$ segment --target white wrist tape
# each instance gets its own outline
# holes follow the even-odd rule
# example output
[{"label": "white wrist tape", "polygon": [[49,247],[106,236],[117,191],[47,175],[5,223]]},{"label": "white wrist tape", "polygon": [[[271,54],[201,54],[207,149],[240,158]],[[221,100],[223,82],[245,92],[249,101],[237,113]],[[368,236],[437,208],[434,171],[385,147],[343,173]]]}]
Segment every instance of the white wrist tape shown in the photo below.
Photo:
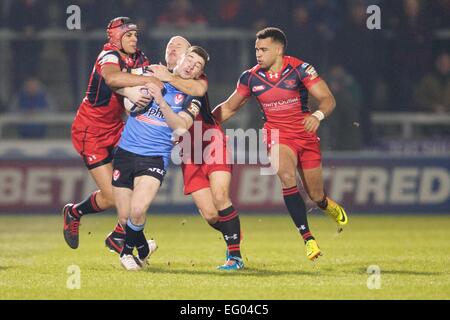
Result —
[{"label": "white wrist tape", "polygon": [[318,110],[316,111],[311,115],[314,116],[320,121],[322,121],[325,117],[324,113],[322,111]]}]

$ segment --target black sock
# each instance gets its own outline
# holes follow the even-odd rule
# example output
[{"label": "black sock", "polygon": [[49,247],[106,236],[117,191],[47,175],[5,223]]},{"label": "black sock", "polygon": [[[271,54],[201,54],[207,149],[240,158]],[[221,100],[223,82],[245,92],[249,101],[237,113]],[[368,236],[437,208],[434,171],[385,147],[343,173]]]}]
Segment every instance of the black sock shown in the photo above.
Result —
[{"label": "black sock", "polygon": [[138,240],[139,234],[140,231],[136,231],[131,228],[127,223],[125,230],[125,242],[120,256],[127,255],[132,255],[135,247]]},{"label": "black sock", "polygon": [[97,205],[95,198],[97,194],[100,191],[95,191],[85,199],[81,202],[73,206],[71,212],[75,217],[79,218],[84,215],[87,214],[97,213],[103,211],[105,211]]},{"label": "black sock", "polygon": [[233,206],[231,206],[223,210],[219,210],[219,221],[213,227],[222,232],[225,241],[227,245],[228,253],[231,256],[241,257],[240,248],[241,235],[240,226],[240,221],[238,213]]},{"label": "black sock", "polygon": [[320,209],[325,210],[327,208],[328,204],[328,202],[326,194],[325,194],[323,199],[320,201],[316,202],[317,205]]},{"label": "black sock", "polygon": [[285,204],[289,212],[291,217],[305,242],[308,240],[314,239],[309,229],[307,218],[306,205],[299,192],[297,186],[283,189],[283,195]]},{"label": "black sock", "polygon": [[139,258],[142,259],[143,259],[148,256],[149,252],[149,248],[146,237],[145,238],[144,230],[142,230],[138,233],[136,245],[138,252]]},{"label": "black sock", "polygon": [[222,228],[221,227],[222,225],[219,220],[218,221],[213,224],[212,224],[208,222],[209,225],[216,230],[220,232],[222,232]]}]

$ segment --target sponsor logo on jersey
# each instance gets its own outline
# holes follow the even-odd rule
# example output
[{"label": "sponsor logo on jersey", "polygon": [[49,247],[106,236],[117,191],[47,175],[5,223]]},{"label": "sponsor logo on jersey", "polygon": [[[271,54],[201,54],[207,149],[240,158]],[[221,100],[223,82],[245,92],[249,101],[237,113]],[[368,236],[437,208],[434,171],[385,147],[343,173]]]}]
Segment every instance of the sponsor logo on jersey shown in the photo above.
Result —
[{"label": "sponsor logo on jersey", "polygon": [[260,70],[259,72],[258,70],[258,74],[264,78],[267,78],[264,71]]},{"label": "sponsor logo on jersey", "polygon": [[176,93],[174,100],[176,104],[180,104],[184,99],[186,97],[182,94],[178,93],[177,95]]},{"label": "sponsor logo on jersey", "polygon": [[153,125],[157,126],[168,127],[167,123],[161,120],[148,117],[145,115],[141,114],[136,117],[136,120]]},{"label": "sponsor logo on jersey", "polygon": [[286,75],[291,69],[292,68],[288,67],[284,70],[286,71],[283,71],[282,76]]},{"label": "sponsor logo on jersey", "polygon": [[271,102],[269,103],[262,103],[263,108],[266,109],[275,109],[279,108],[283,106],[293,105],[298,103],[300,102],[300,98],[299,97],[295,97],[293,98],[285,99]]},{"label": "sponsor logo on jersey", "polygon": [[309,75],[310,79],[311,80],[315,79],[318,75],[317,72],[313,66],[310,65],[306,68],[305,72]]},{"label": "sponsor logo on jersey", "polygon": [[297,84],[296,80],[292,79],[288,80],[284,80],[283,83],[285,84],[286,88],[292,89],[290,88],[295,88]]},{"label": "sponsor logo on jersey", "polygon": [[257,86],[253,86],[252,88],[252,92],[256,92],[264,90],[266,87],[263,85],[259,85]]},{"label": "sponsor logo on jersey", "polygon": [[120,175],[120,171],[116,169],[115,171],[114,169],[113,176],[113,180],[116,181],[119,179]]},{"label": "sponsor logo on jersey", "polygon": [[162,112],[159,107],[157,108],[150,108],[148,111],[147,115],[150,116],[151,116],[163,119],[165,118]]}]

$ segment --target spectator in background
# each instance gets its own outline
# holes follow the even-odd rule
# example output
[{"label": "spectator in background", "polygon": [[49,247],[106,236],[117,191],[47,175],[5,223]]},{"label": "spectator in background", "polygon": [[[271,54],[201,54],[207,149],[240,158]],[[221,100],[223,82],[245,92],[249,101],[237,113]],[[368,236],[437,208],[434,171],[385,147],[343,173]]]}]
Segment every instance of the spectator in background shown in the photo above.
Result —
[{"label": "spectator in background", "polygon": [[327,81],[336,100],[336,110],[333,114],[333,116],[328,118],[322,131],[326,139],[322,140],[324,144],[327,144],[329,149],[338,151],[347,150],[360,150],[362,146],[362,137],[361,130],[367,129],[363,126],[360,126],[362,109],[361,102],[361,90],[359,85],[348,71],[341,65],[335,65],[330,70],[327,77]]},{"label": "spectator in background", "polygon": [[28,36],[34,35],[39,30],[46,26],[46,20],[42,18],[44,15],[46,4],[44,1],[36,0],[16,0],[11,3],[9,15],[15,17],[10,22],[12,27],[17,31],[23,33]]},{"label": "spectator in background", "polygon": [[9,9],[10,10],[9,15],[11,17],[10,24],[14,31],[18,32],[23,37],[12,42],[12,48],[14,52],[14,59],[13,64],[15,67],[14,74],[15,78],[13,82],[15,87],[19,87],[24,80],[24,75],[36,75],[37,67],[40,63],[36,63],[36,55],[38,57],[43,45],[36,38],[39,31],[46,27],[47,22],[45,18],[45,10],[46,6],[45,1],[35,0],[17,0],[12,3]]},{"label": "spectator in background", "polygon": [[320,56],[318,53],[318,46],[316,29],[311,19],[310,11],[307,6],[303,4],[299,4],[293,8],[291,15],[291,23],[289,31],[296,35],[295,37],[290,37],[290,41],[288,45],[288,51],[289,55],[300,55],[304,60],[309,62],[314,65],[320,64],[316,59]]},{"label": "spectator in background", "polygon": [[287,17],[289,16],[288,5],[282,5],[282,3],[270,0],[254,0],[252,1],[244,1],[245,4],[243,8],[243,12],[245,27],[256,31],[264,28],[268,26],[274,26],[278,27],[283,28],[287,27],[288,21]]},{"label": "spectator in background", "polygon": [[[24,114],[26,118],[35,114],[43,113],[52,109],[47,95],[40,82],[37,78],[31,77],[25,80],[23,86],[19,92],[12,106],[12,111]],[[18,126],[18,135],[22,138],[43,138],[46,134],[46,124],[37,124],[30,122]]]},{"label": "spectator in background", "polygon": [[190,28],[195,27],[205,27],[208,23],[206,17],[201,14],[198,7],[194,8],[192,4],[189,0],[173,0],[168,2],[168,6],[163,10],[164,13],[157,18],[159,28],[160,27]]},{"label": "spectator in background", "polygon": [[218,27],[230,27],[239,28],[245,26],[245,18],[243,14],[243,0],[220,0],[215,7],[210,7],[208,12],[213,12],[218,16],[210,22]]},{"label": "spectator in background", "polygon": [[311,13],[311,20],[315,23],[318,36],[325,41],[330,41],[334,38],[337,28],[340,23],[339,18],[342,16],[338,14],[336,2],[328,0],[314,0],[310,6]]},{"label": "spectator in background", "polygon": [[390,74],[392,82],[390,87],[392,88],[391,97],[394,106],[400,111],[409,111],[413,102],[414,83],[417,83],[432,63],[431,53],[432,43],[432,35],[426,9],[428,8],[427,2],[419,0],[403,0],[400,14],[398,20],[398,24],[394,29],[393,47],[394,46],[393,58],[390,62],[391,67]]},{"label": "spectator in background", "polygon": [[361,111],[361,124],[365,129],[363,132],[364,143],[369,146],[372,142],[372,136],[370,128],[370,114],[374,109],[374,89],[377,79],[381,77],[383,66],[386,60],[383,56],[383,51],[380,51],[380,47],[381,34],[379,30],[368,30],[366,24],[367,17],[366,10],[367,8],[362,1],[354,1],[351,6],[346,20],[337,34],[338,35],[334,46],[335,50],[332,53],[336,63],[342,64],[349,73],[353,75],[360,86],[362,91],[362,105],[364,105],[364,111]]},{"label": "spectator in background", "polygon": [[148,24],[154,22],[155,18],[156,9],[154,4],[146,1],[136,0],[121,0],[120,5],[120,13],[117,15],[132,17],[138,26],[140,36],[145,36],[150,29],[151,26]]},{"label": "spectator in background", "polygon": [[415,96],[416,103],[420,111],[426,112],[443,113],[450,113],[450,56],[448,52],[444,52],[437,57],[435,64],[435,69],[422,78],[416,91]]},{"label": "spectator in background", "polygon": [[[57,1],[63,8],[63,14],[65,14],[65,8],[71,5],[76,5],[80,7],[81,13],[81,31],[91,31],[100,29],[104,31],[104,27],[105,21],[110,21],[113,17],[121,15],[120,8],[120,0],[102,0],[98,1],[86,0],[64,0],[64,2],[57,0]],[[65,19],[62,19],[63,22],[65,26]]]},{"label": "spectator in background", "polygon": [[345,4],[338,5],[335,0],[314,0],[296,4],[292,7],[291,14],[291,32],[295,32],[299,35],[291,40],[292,48],[302,48],[307,51],[305,57],[310,57],[308,61],[312,63],[319,64],[326,68],[331,64],[331,58],[334,55],[333,44],[337,32],[342,25],[346,13],[345,8]]},{"label": "spectator in background", "polygon": [[5,113],[7,111],[6,106],[2,99],[0,97],[0,114]]},{"label": "spectator in background", "polygon": [[9,25],[9,14],[8,14],[10,10],[9,9],[12,3],[12,0],[5,0],[0,2],[0,29],[3,28],[8,27]]},{"label": "spectator in background", "polygon": [[433,25],[436,29],[450,29],[450,0],[432,0],[434,1],[430,1],[429,5],[431,6],[431,13]]},{"label": "spectator in background", "polygon": [[[72,110],[74,102],[71,81],[75,81],[75,78],[71,78],[70,67],[76,60],[71,61],[65,45],[68,41],[51,39],[42,41],[42,49],[39,55],[37,55],[38,60],[37,77],[45,84],[46,90],[51,97],[55,100],[59,110],[62,111]],[[56,31],[61,29],[61,23],[65,24],[64,20],[65,16],[65,8],[57,1],[48,2],[46,13],[47,23],[46,31]]]},{"label": "spectator in background", "polygon": [[[244,14],[244,10],[245,0],[231,0],[209,1],[207,2],[199,0],[203,4],[198,6],[207,12],[211,13],[210,18],[210,22],[214,27],[221,28],[233,28],[242,29],[246,27],[247,19],[248,19]],[[238,49],[243,43],[236,38],[237,41],[226,41],[227,45],[223,45],[225,42],[218,39],[220,41],[211,41],[201,44],[207,47],[211,57],[212,57],[215,71],[208,75],[210,81],[217,83],[218,82],[235,81],[236,74],[237,70],[233,70],[228,63],[222,63],[225,61],[232,61],[234,60],[229,58],[235,56]],[[249,46],[255,46],[252,42],[248,41],[245,45]],[[221,63],[215,63],[220,61]]]}]

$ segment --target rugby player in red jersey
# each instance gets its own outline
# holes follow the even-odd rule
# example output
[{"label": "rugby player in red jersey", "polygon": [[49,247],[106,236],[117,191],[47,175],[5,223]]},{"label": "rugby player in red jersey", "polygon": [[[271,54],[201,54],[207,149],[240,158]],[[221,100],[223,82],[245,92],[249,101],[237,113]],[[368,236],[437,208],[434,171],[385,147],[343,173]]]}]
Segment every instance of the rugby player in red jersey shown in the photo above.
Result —
[{"label": "rugby player in red jersey", "polygon": [[[241,234],[239,214],[233,206],[229,194],[232,167],[227,156],[226,137],[220,125],[214,118],[211,111],[207,93],[206,93],[208,85],[205,73],[198,79],[185,80],[175,75],[171,72],[177,61],[191,45],[184,37],[174,36],[167,44],[165,57],[167,66],[157,65],[150,66],[154,76],[168,82],[181,91],[194,96],[203,96],[200,114],[196,117],[194,125],[189,129],[190,141],[184,141],[190,145],[192,152],[182,149],[183,157],[182,168],[184,180],[184,192],[187,196],[190,193],[200,213],[210,226],[222,233],[227,246],[227,262],[217,268],[223,270],[241,270],[244,266],[240,251]],[[204,133],[209,130],[212,134],[211,141],[203,141]],[[202,156],[199,162],[194,160],[195,152]],[[195,136],[196,126],[200,129]],[[195,143],[194,139],[199,139],[199,143]],[[199,149],[195,150],[197,144]]]},{"label": "rugby player in red jersey", "polygon": [[[144,70],[150,63],[146,56],[137,47],[137,26],[127,17],[118,17],[110,21],[107,28],[108,43],[104,45],[102,52],[98,55],[90,77],[86,95],[80,105],[72,125],[72,142],[76,151],[80,154],[99,189],[91,194],[82,202],[75,204],[70,203],[63,208],[64,222],[63,234],[67,244],[75,250],[79,244],[79,228],[80,220],[83,215],[100,212],[113,207],[114,203],[112,192],[112,151],[119,141],[124,124],[122,119],[124,112],[123,97],[113,91],[114,88],[129,87],[154,83],[162,88],[162,84],[157,78],[143,76]],[[114,231],[110,233],[105,242],[110,249],[120,253],[122,248],[125,235],[124,227],[128,217],[119,217],[119,221]],[[148,104],[151,97],[136,90],[129,98],[135,103],[144,106]]]},{"label": "rugby player in red jersey", "polygon": [[[284,32],[277,28],[270,27],[257,32],[255,45],[257,65],[242,74],[237,84],[237,88],[227,100],[219,105],[214,111],[216,118],[222,122],[230,118],[245,104],[251,95],[255,96],[261,107],[266,121],[264,127],[267,131],[266,141],[272,165],[278,169],[277,174],[282,184],[284,201],[287,208],[306,245],[306,252],[308,260],[314,260],[322,253],[309,229],[305,202],[301,197],[297,187],[296,172],[298,170],[304,186],[310,198],[323,210],[328,214],[341,226],[347,224],[348,220],[343,208],[325,195],[323,183],[320,146],[316,132],[322,120],[330,115],[335,107],[335,100],[327,85],[318,75],[313,66],[297,58],[285,55],[287,41]],[[319,101],[318,111],[311,113],[308,104],[308,93]],[[274,135],[278,129],[278,143]]]}]

